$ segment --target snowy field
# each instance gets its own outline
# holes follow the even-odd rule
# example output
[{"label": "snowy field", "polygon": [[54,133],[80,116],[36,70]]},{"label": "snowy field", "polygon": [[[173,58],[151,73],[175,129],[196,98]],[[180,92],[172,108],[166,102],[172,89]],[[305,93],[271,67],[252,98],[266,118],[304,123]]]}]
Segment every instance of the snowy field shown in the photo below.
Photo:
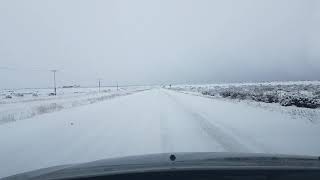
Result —
[{"label": "snowy field", "polygon": [[42,114],[49,113],[80,106],[86,105],[113,98],[119,96],[127,95],[147,89],[148,87],[137,87],[121,87],[117,89],[116,87],[101,87],[99,93],[99,88],[59,88],[57,91],[57,96],[52,96],[53,90],[51,89],[24,89],[4,90],[0,90],[0,124],[5,123],[31,118]]},{"label": "snowy field", "polygon": [[[283,106],[279,103],[269,103],[247,99],[242,100],[235,98],[204,94],[202,90],[211,90],[219,86],[223,88],[238,87],[242,88],[243,84],[237,85],[184,85],[174,86],[170,89],[162,88],[132,87],[120,90],[105,88],[103,93],[98,93],[96,89],[88,89],[78,90],[69,89],[55,97],[46,95],[52,91],[38,90],[39,96],[33,97],[30,90],[22,90],[18,93],[28,92],[28,94],[10,99],[5,98],[7,91],[3,91],[0,107],[1,117],[7,117],[6,114],[13,114],[13,120],[4,120],[0,127],[0,178],[11,175],[41,168],[65,164],[85,162],[108,158],[155,153],[172,152],[243,152],[306,155],[320,156],[320,121],[319,108],[307,108],[292,106]],[[260,86],[256,84],[247,84],[243,87]],[[317,82],[313,82],[311,86],[318,86]],[[298,83],[286,83],[290,86]],[[314,96],[313,91],[308,96]],[[287,86],[283,82],[280,86]],[[306,83],[301,83],[303,88]],[[271,84],[272,89],[275,84]]]}]

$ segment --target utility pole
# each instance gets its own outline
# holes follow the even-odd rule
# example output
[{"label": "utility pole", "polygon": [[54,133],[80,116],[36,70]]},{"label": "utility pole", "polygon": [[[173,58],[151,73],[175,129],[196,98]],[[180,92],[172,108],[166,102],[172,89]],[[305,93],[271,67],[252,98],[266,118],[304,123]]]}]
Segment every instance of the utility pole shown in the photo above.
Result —
[{"label": "utility pole", "polygon": [[119,86],[117,81],[117,91],[119,91]]},{"label": "utility pole", "polygon": [[57,70],[51,70],[52,73],[53,71],[54,85],[54,95],[56,96],[57,95],[56,90],[56,74]]},{"label": "utility pole", "polygon": [[98,81],[99,93],[100,93],[101,84],[101,80],[103,79],[98,79],[99,83]]}]

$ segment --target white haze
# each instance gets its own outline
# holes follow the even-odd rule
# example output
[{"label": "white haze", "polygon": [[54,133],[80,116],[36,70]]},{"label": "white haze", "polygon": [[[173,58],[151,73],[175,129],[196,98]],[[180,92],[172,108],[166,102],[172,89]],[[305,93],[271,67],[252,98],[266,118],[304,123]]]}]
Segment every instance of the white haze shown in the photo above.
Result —
[{"label": "white haze", "polygon": [[98,78],[102,78],[103,85],[114,85],[118,82],[122,85],[176,83],[201,83],[255,81],[300,80],[319,80],[320,74],[320,3],[316,0],[164,0],[59,0],[52,1],[46,0],[1,0],[0,5],[0,88],[31,87],[48,87],[52,85],[52,74],[49,69],[59,69],[57,76],[58,85],[79,84],[85,86],[96,85]]}]

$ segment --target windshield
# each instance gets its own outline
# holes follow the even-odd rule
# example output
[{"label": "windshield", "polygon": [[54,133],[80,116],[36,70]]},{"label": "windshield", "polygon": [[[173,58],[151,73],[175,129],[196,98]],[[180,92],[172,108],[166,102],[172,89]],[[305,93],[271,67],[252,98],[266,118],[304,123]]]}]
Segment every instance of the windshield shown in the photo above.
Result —
[{"label": "windshield", "polygon": [[186,152],[218,152],[299,155],[320,156],[320,35],[320,3],[316,0],[121,0],[54,0],[0,0],[0,178],[28,171],[60,165],[89,162],[97,160],[147,154]]}]

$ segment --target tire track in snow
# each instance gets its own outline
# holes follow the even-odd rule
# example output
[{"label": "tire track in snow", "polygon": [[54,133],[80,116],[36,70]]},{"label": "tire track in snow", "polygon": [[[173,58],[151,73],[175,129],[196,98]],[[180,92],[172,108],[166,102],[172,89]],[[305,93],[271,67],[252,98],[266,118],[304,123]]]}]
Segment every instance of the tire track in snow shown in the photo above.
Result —
[{"label": "tire track in snow", "polygon": [[200,114],[192,112],[188,112],[192,115],[193,119],[197,121],[200,125],[203,130],[208,134],[217,142],[228,151],[231,152],[250,152],[250,150],[242,144],[240,143],[231,136],[230,135],[226,133],[218,127],[214,125],[200,115]]},{"label": "tire track in snow", "polygon": [[[263,144],[252,137],[240,132],[236,129],[231,127],[227,127],[227,125],[221,122],[220,121],[218,126],[225,128],[226,126],[231,133],[232,131],[233,137],[242,137],[240,138],[247,140],[245,141],[250,143],[248,144],[247,142],[246,145],[252,152],[269,153],[277,153],[277,151],[276,151],[270,147],[268,147]],[[174,91],[174,92],[197,97],[204,98],[221,101],[221,100],[226,101],[225,99],[214,98],[211,96],[207,96],[191,93],[190,92]],[[207,120],[208,119],[207,115],[202,114],[201,116],[205,119]],[[248,105],[253,106],[252,104],[248,103]],[[207,121],[211,124],[212,124],[212,120],[211,122]],[[232,101],[228,101],[228,102],[233,103]],[[253,107],[257,107],[259,106],[255,106]],[[216,121],[215,123],[217,123]]]},{"label": "tire track in snow", "polygon": [[252,152],[247,147],[240,143],[234,138],[225,132],[220,128],[211,123],[206,119],[198,113],[194,112],[176,99],[175,97],[170,94],[166,92],[163,93],[168,96],[170,99],[176,103],[178,107],[179,107],[195,121],[205,133],[207,133],[212,139],[223,147],[226,151],[231,152]]}]

